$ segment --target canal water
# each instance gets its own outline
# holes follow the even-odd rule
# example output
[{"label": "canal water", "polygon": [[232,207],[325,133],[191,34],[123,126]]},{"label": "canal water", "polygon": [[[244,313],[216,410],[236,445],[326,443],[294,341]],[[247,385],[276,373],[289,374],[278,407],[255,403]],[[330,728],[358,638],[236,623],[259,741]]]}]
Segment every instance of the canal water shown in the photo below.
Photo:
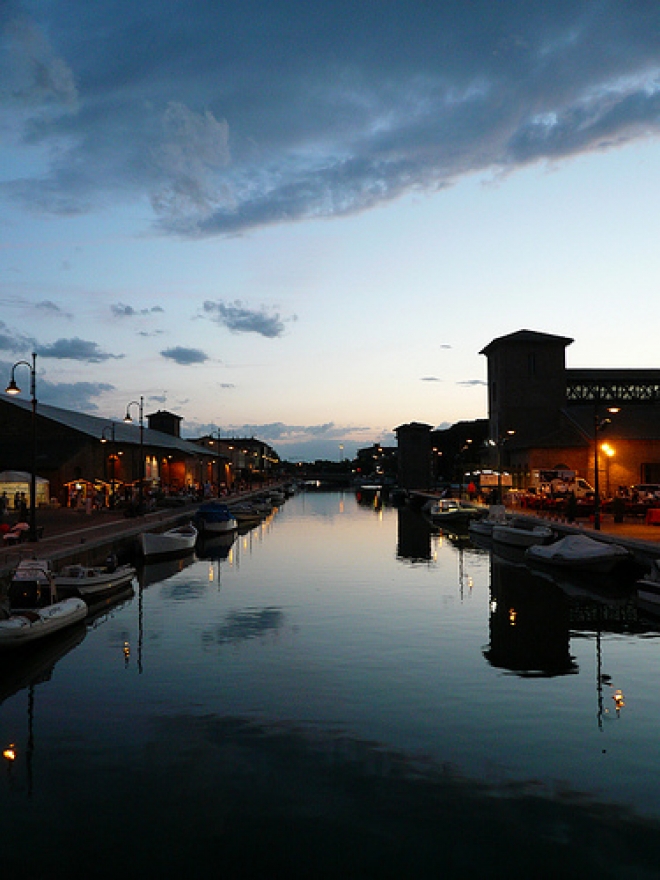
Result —
[{"label": "canal water", "polygon": [[504,559],[458,535],[442,534],[415,511],[359,503],[353,493],[297,494],[258,527],[230,542],[210,542],[189,559],[146,566],[133,593],[99,607],[86,624],[20,658],[0,657],[0,746],[14,748],[14,761],[5,756],[0,789],[0,867],[3,877],[319,877],[659,877],[660,867],[660,688],[660,624],[621,583],[551,582],[514,558]]}]

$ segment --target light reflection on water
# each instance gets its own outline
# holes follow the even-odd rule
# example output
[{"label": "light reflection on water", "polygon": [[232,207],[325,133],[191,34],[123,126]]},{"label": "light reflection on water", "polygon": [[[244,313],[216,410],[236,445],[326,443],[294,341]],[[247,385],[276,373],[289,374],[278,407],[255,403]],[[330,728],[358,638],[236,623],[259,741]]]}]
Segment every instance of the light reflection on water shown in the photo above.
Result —
[{"label": "light reflection on water", "polygon": [[[571,596],[513,560],[501,560],[459,536],[440,535],[414,510],[358,505],[351,493],[312,493],[289,500],[270,520],[231,543],[210,541],[195,557],[143,570],[135,597],[101,613],[94,625],[44,646],[18,664],[3,657],[0,669],[0,745],[15,743],[18,756],[0,782],[0,803],[14,847],[0,853],[0,865],[13,877],[31,861],[34,875],[73,876],[110,836],[114,842],[95,876],[109,875],[124,863],[172,876],[193,858],[198,870],[223,864],[228,876],[271,875],[286,866],[288,876],[439,876],[468,876],[477,869],[489,876],[509,876],[515,866],[532,870],[539,859],[546,876],[576,876],[597,866],[606,877],[628,864],[604,858],[592,841],[613,834],[637,876],[655,876],[658,853],[657,734],[660,710],[656,694],[658,631],[627,595]],[[78,832],[75,849],[62,828]]]}]

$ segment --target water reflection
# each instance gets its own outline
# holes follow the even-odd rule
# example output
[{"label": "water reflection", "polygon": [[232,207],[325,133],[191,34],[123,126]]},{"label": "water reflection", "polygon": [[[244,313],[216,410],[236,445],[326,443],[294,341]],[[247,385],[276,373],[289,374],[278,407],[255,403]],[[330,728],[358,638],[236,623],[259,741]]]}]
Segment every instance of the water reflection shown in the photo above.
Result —
[{"label": "water reflection", "polygon": [[86,636],[87,630],[85,622],[81,622],[63,632],[55,634],[41,641],[3,655],[0,667],[0,704],[12,696],[25,688],[49,681],[58,662],[82,643]]},{"label": "water reflection", "polygon": [[397,557],[402,560],[406,560],[415,563],[421,563],[431,561],[432,557],[431,540],[433,530],[429,523],[423,518],[419,512],[409,507],[398,507],[397,512],[397,534],[398,538],[397,549]]},{"label": "water reflection", "polygon": [[483,654],[492,666],[505,669],[522,676],[553,676],[577,673],[578,667],[570,651],[570,636],[568,606],[561,591],[541,580],[535,581],[531,572],[524,567],[513,565],[493,554],[491,569],[491,589],[489,631],[490,644]]},{"label": "water reflection", "polygon": [[226,616],[224,622],[213,629],[204,633],[203,640],[206,645],[213,643],[218,645],[232,644],[255,638],[261,638],[270,633],[275,633],[283,627],[285,617],[281,608],[271,607],[264,608],[249,608],[229,612]]},{"label": "water reflection", "polygon": [[196,556],[192,553],[173,559],[166,559],[159,561],[145,563],[138,571],[139,586],[145,588],[153,584],[159,583],[177,575],[196,561]]}]

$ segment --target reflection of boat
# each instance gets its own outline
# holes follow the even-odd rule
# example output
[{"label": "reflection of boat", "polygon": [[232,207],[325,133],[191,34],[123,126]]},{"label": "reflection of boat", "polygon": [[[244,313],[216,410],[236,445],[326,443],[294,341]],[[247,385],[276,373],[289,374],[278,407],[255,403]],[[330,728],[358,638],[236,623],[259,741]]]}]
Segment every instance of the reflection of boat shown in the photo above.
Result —
[{"label": "reflection of boat", "polygon": [[62,595],[77,595],[83,598],[93,598],[117,590],[129,584],[136,575],[136,570],[132,565],[90,567],[78,564],[73,564],[63,567],[55,576],[55,583],[58,590]]},{"label": "reflection of boat", "polygon": [[232,507],[231,510],[239,526],[252,526],[258,524],[269,511],[270,513],[270,507],[267,511],[262,505],[258,506],[247,502],[243,502]]},{"label": "reflection of boat", "polygon": [[428,513],[434,524],[453,523],[451,524],[467,523],[472,519],[481,516],[482,512],[480,508],[466,503],[458,499],[446,498],[441,498],[431,504],[428,509]]},{"label": "reflection of boat", "polygon": [[139,580],[140,586],[144,588],[172,577],[194,563],[195,557],[192,553],[178,558],[165,558],[158,560],[145,563],[140,570],[139,575]]},{"label": "reflection of boat", "polygon": [[4,655],[0,671],[0,704],[26,687],[48,681],[57,662],[76,647],[85,639],[87,631],[84,623],[81,622],[45,640],[32,643],[22,648],[17,648],[8,655]]},{"label": "reflection of boat", "polygon": [[610,573],[616,565],[630,558],[630,552],[619,545],[596,540],[581,534],[570,534],[552,544],[545,546],[539,546],[529,547],[526,552],[526,561],[534,563],[538,563],[559,568],[564,568],[580,571],[587,571],[599,573]]},{"label": "reflection of boat", "polygon": [[651,560],[651,567],[650,571],[636,582],[638,598],[646,602],[654,603],[660,603],[660,559],[656,559]]},{"label": "reflection of boat", "polygon": [[226,559],[235,540],[236,536],[236,532],[225,533],[225,534],[206,536],[203,537],[197,548],[197,556],[202,559]]},{"label": "reflection of boat", "polygon": [[162,533],[150,532],[143,532],[140,536],[140,542],[142,553],[145,558],[151,558],[182,555],[193,551],[196,543],[198,532],[192,522],[168,530]]},{"label": "reflection of boat", "polygon": [[535,525],[530,527],[516,522],[509,524],[494,524],[492,530],[492,536],[494,541],[516,547],[528,548],[534,545],[541,545],[547,543],[552,539],[553,535],[552,529],[546,526]]},{"label": "reflection of boat", "polygon": [[132,585],[125,586],[125,588],[106,596],[97,598],[90,604],[88,604],[88,615],[86,621],[87,629],[95,628],[99,626],[108,619],[110,612],[118,610],[131,601],[136,593]]},{"label": "reflection of boat", "polygon": [[83,620],[87,614],[87,606],[81,598],[59,599],[53,576],[46,560],[22,560],[16,570],[8,590],[9,607],[6,619],[0,619],[0,648],[16,648],[52,634]]},{"label": "reflection of boat", "polygon": [[237,528],[237,521],[230,508],[225,504],[215,500],[206,502],[200,506],[195,515],[195,523],[197,527],[202,535],[211,534],[220,534],[235,531]]}]

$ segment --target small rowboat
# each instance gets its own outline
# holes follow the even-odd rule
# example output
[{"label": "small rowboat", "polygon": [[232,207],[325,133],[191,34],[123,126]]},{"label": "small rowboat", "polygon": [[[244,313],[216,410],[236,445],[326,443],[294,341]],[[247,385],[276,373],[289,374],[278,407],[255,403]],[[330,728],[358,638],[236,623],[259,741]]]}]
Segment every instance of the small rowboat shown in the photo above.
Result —
[{"label": "small rowboat", "polygon": [[194,550],[198,532],[191,522],[168,530],[162,533],[148,532],[140,534],[140,542],[142,554],[146,560],[158,557],[177,556],[184,555]]}]

